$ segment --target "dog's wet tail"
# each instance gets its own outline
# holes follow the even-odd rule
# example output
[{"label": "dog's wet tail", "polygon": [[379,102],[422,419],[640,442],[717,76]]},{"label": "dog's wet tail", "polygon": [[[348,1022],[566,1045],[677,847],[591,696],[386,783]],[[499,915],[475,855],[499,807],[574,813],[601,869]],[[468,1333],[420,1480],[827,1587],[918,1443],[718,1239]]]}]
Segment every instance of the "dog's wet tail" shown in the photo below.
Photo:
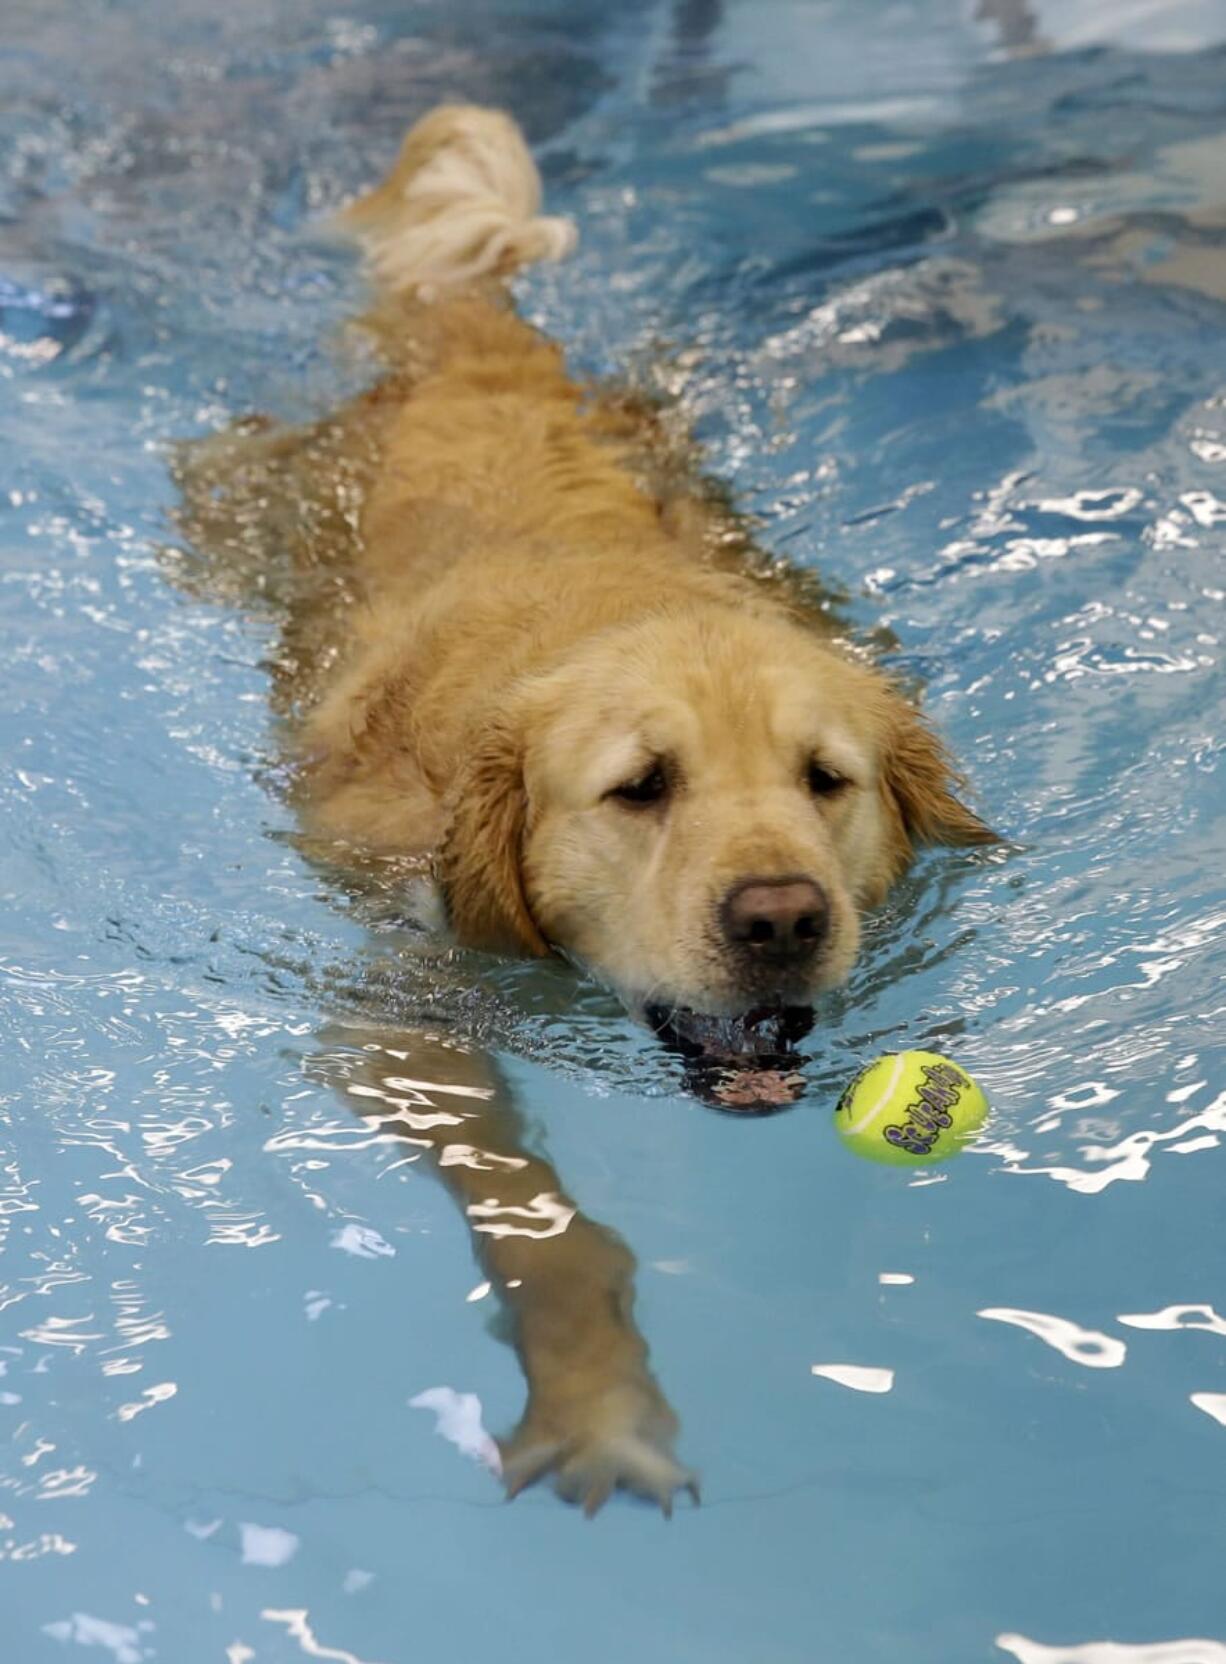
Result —
[{"label": "dog's wet tail", "polygon": [[359,240],[380,283],[393,293],[416,292],[424,297],[487,277],[508,277],[518,268],[539,260],[564,258],[575,245],[578,236],[570,220],[540,215],[542,182],[522,134],[513,120],[502,112],[470,105],[441,105],[410,129],[389,177],[342,212],[336,227]]}]

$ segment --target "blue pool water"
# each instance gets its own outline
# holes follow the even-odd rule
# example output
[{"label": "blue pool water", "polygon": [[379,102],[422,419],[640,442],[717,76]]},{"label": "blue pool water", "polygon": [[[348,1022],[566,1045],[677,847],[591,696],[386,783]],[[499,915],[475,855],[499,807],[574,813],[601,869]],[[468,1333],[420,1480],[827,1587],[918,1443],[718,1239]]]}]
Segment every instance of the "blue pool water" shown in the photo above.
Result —
[{"label": "blue pool water", "polygon": [[[588,1664],[1222,1664],[1226,1657],[1226,1045],[1222,638],[1226,577],[1226,3],[1068,0],[630,0],[251,1],[241,8],[186,0],[8,0],[0,43],[0,893],[0,1040],[0,1664],[146,1664],[421,1664],[576,1659]],[[687,1097],[673,1062],[570,973],[422,963],[391,922],[365,919],[294,851],[265,697],[275,624],[166,582],[167,443],[249,409],[318,411],[359,376],[327,343],[360,292],[351,265],[301,234],[312,218],[379,171],[411,118],[451,93],[510,105],[538,144],[553,206],[582,226],[576,260],[525,281],[521,301],[588,372],[619,371],[680,399],[771,550],[820,571],[926,697],[1008,845],[984,855],[928,857],[873,926],[860,969],[813,1039],[807,1102],[765,1122],[719,1117]],[[582,1208],[622,1233],[638,1256],[638,1314],[705,1498],[671,1520],[619,1499],[590,1526],[542,1489],[511,1504],[418,1394],[474,1394],[487,1430],[515,1424],[523,1387],[443,1188],[369,1133],[317,1077],[336,1011],[383,1023],[422,1000],[501,1057],[511,1092]],[[879,1050],[925,1044],[954,1054],[984,1080],[997,1113],[979,1148],[930,1176],[873,1167],[838,1148],[828,1114],[839,1083]]]}]

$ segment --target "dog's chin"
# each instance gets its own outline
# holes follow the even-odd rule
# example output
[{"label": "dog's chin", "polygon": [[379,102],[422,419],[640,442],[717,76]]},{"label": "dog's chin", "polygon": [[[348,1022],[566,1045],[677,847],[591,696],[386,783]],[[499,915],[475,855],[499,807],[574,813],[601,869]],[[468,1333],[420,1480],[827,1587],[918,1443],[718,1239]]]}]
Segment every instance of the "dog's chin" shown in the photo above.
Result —
[{"label": "dog's chin", "polygon": [[645,1020],[662,1042],[685,1059],[687,1087],[704,1102],[725,1111],[743,1115],[769,1115],[795,1104],[803,1094],[804,1080],[798,1069],[800,1060],[796,1048],[812,1027],[816,1016],[809,1006],[781,1004],[760,1005],[737,1017],[704,1015],[689,1008],[648,1004],[644,1009]]}]

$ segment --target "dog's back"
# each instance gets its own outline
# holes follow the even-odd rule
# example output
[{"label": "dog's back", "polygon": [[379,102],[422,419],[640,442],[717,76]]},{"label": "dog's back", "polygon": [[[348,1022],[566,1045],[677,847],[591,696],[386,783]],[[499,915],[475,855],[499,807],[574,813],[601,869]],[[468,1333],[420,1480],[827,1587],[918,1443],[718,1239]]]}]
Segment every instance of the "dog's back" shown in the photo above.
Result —
[{"label": "dog's back", "polygon": [[[689,449],[648,406],[571,381],[560,350],[514,312],[506,280],[527,261],[564,254],[575,238],[567,222],[542,217],[538,173],[514,124],[497,112],[448,105],[412,129],[388,178],[338,217],[337,228],[362,243],[379,290],[362,324],[374,333],[389,369],[379,385],[310,429],[229,435],[184,485],[198,523],[245,550],[300,516],[286,591],[284,704],[297,707],[302,811],[309,828],[352,847],[415,855],[439,850],[455,923],[470,942],[531,947],[583,933],[584,896],[553,933],[540,931],[514,883],[501,886],[502,904],[464,909],[454,876],[462,826],[484,841],[473,893],[522,861],[528,830],[524,766],[546,743],[521,731],[511,745],[508,712],[535,689],[535,725],[549,727],[561,702],[592,717],[593,734],[564,742],[577,753],[621,729],[627,757],[661,724],[647,713],[667,706],[694,729],[714,724],[702,759],[713,767],[726,750],[729,799],[706,815],[728,848],[706,864],[740,863],[745,826],[771,820],[758,806],[764,768],[786,783],[788,814],[752,838],[756,872],[771,867],[785,817],[802,830],[789,844],[791,869],[831,866],[830,889],[845,896],[840,965],[855,949],[854,907],[879,897],[909,858],[913,837],[975,842],[988,834],[952,795],[941,749],[886,679],[831,647],[832,623],[788,586],[764,584],[729,513],[704,491]],[[817,822],[805,779],[843,779],[839,769],[805,770],[831,724],[856,738],[863,783]],[[632,884],[645,849],[605,874],[605,889]],[[597,966],[620,950],[605,926],[583,956]],[[753,749],[746,713],[772,711]],[[701,935],[710,924],[705,900],[687,928]],[[531,824],[546,822],[543,786]],[[837,833],[837,859],[816,847]],[[606,829],[623,842],[630,823]]]}]

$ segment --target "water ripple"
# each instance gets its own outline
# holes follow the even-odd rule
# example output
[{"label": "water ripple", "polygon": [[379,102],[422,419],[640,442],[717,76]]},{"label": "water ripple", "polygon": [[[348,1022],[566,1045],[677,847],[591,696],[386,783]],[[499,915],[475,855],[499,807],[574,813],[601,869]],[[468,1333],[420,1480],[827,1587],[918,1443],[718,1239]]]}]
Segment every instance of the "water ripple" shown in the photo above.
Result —
[{"label": "water ripple", "polygon": [[[1212,7],[1011,6],[823,9],[820,52],[799,49],[795,6],[418,7],[129,2],[101,9],[88,38],[64,0],[20,0],[6,20],[0,183],[6,266],[0,281],[0,594],[3,598],[0,1033],[8,1068],[0,1099],[0,1410],[15,1431],[0,1488],[0,1551],[27,1652],[78,1645],[128,1664],[201,1652],[242,1664],[274,1651],[360,1664],[400,1657],[407,1615],[422,1653],[467,1656],[490,1601],[506,1659],[535,1656],[575,1620],[557,1574],[579,1542],[545,1501],[493,1507],[489,1476],[404,1428],[404,1381],[471,1379],[499,1429],[520,1413],[512,1355],[491,1345],[463,1230],[423,1159],[490,1174],[525,1161],[463,1128],[474,1099],[411,1056],[374,1096],[323,1020],[445,1031],[460,1051],[500,1054],[529,1138],[551,1145],[562,1184],[640,1254],[639,1315],[715,1502],[753,1493],[752,1532],[705,1508],[662,1557],[645,1516],[617,1516],[582,1598],[592,1658],[662,1650],[676,1610],[694,1653],[854,1655],[865,1634],[853,1570],[879,1551],[907,1569],[874,1586],[882,1652],[944,1661],[993,1633],[994,1605],[1043,1635],[1211,1630],[1218,1552],[1202,1465],[1223,1414],[1213,1215],[1226,1130],[1222,1040],[1223,468],[1222,59]],[[624,374],[696,430],[772,559],[810,567],[851,631],[919,692],[1007,843],[992,852],[927,854],[871,922],[854,980],[819,1011],[796,1113],[752,1128],[715,1118],[686,1095],[682,1070],[605,994],[558,966],[503,966],[438,948],[403,871],[358,894],[296,846],[267,694],[274,620],[166,583],[167,442],[260,408],[302,418],[362,384],[324,345],[357,296],[351,267],[298,233],[384,164],[409,117],[444,92],[515,105],[542,144],[552,199],[584,225],[576,261],[524,281],[524,309],[585,368]],[[886,1048],[948,1050],[985,1082],[993,1134],[935,1184],[836,1159],[828,1112],[853,1070]],[[1226,1664],[1222,1641],[1040,1643],[1009,1632],[997,1644],[1024,1664]],[[891,1357],[924,1422],[806,1386],[808,1356]],[[478,1202],[472,1227],[566,1246],[572,1203],[546,1187],[523,1208]],[[966,1317],[975,1308],[1062,1353],[1075,1383],[1028,1446],[1001,1431],[1038,1425],[1039,1353]],[[840,1415],[870,1414],[875,1436],[798,1473]],[[894,1386],[893,1369],[816,1364],[835,1384]],[[819,1544],[828,1579],[789,1574],[795,1544]],[[1118,1313],[1124,1341],[1053,1313]],[[961,1493],[975,1525],[926,1518]],[[456,1393],[464,1438],[484,1420]]]},{"label": "water ripple", "polygon": [[1049,1646],[1012,1634],[1001,1634],[996,1639],[997,1646],[1013,1655],[1019,1664],[1226,1664],[1226,1643],[1205,1639],[1194,1639],[1138,1644],[1117,1643],[1109,1641],[1093,1642],[1072,1646]]}]

